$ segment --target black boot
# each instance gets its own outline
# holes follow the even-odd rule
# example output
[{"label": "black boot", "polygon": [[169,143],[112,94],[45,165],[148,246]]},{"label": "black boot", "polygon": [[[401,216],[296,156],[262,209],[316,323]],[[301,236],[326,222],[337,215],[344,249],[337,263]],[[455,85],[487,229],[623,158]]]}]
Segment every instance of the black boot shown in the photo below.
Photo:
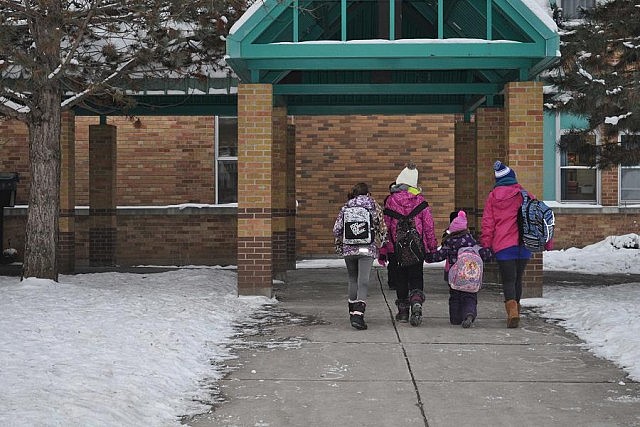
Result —
[{"label": "black boot", "polygon": [[353,311],[351,315],[351,326],[357,329],[362,330],[368,329],[364,320],[364,316],[366,305],[365,301],[356,301],[353,305]]},{"label": "black boot", "polygon": [[350,320],[350,323],[353,323],[354,319],[354,313],[353,315],[354,307],[355,302],[353,302],[349,301],[348,304]]},{"label": "black boot", "polygon": [[474,320],[474,316],[472,314],[468,314],[465,318],[461,324],[462,328],[470,328]]},{"label": "black boot", "polygon": [[409,321],[412,326],[417,326],[421,324],[422,320],[422,304],[425,299],[424,293],[420,289],[415,289],[410,292],[409,297],[409,301],[411,312],[410,316]]},{"label": "black boot", "polygon": [[401,322],[399,323],[404,323],[408,322],[409,318],[409,301],[406,299],[402,300],[396,300],[395,302],[397,306],[398,310],[398,312],[395,317],[396,321]]}]

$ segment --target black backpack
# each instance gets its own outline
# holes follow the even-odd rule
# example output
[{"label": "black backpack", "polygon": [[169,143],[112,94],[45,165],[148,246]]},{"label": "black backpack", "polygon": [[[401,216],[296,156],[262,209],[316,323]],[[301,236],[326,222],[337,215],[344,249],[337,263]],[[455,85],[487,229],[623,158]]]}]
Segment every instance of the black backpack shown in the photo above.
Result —
[{"label": "black backpack", "polygon": [[417,214],[428,207],[427,201],[423,201],[418,205],[406,216],[399,213],[388,208],[384,208],[384,214],[398,220],[394,245],[394,251],[399,265],[405,267],[423,263],[425,258],[426,254],[422,237],[418,232],[416,228],[414,219]]}]

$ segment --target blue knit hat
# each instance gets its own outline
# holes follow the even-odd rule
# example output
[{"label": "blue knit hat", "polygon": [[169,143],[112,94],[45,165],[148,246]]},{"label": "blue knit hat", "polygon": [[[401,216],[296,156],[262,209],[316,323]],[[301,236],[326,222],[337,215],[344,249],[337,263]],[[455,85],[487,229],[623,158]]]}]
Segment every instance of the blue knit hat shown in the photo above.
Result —
[{"label": "blue knit hat", "polygon": [[496,185],[509,185],[513,184],[517,182],[515,172],[505,164],[498,160],[494,164],[494,166]]}]

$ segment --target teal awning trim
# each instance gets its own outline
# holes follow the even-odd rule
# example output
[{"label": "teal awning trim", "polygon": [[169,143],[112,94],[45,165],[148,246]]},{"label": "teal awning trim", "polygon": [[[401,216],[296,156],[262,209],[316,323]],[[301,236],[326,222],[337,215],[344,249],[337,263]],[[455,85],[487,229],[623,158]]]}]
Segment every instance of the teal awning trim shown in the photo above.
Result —
[{"label": "teal awning trim", "polygon": [[[504,85],[510,81],[533,80],[541,72],[559,60],[559,35],[551,18],[522,0],[388,0],[383,2],[346,0],[262,0],[252,5],[249,12],[233,28],[227,39],[227,62],[243,83],[268,83],[274,85],[274,94],[284,96],[290,111],[319,111],[325,108],[318,104],[301,105],[310,101],[305,95],[338,95],[351,97],[350,108],[363,101],[357,96],[365,94],[402,95],[408,98],[403,101],[392,101],[388,108],[399,111],[407,104],[409,111],[417,108],[408,97],[414,94],[436,94],[442,97],[428,100],[433,104],[426,110],[466,111],[499,98]],[[381,106],[388,98],[368,99],[366,109],[388,110]],[[463,74],[453,72],[445,80],[439,73],[447,71],[466,70]],[[405,77],[414,72],[420,73],[418,81]],[[330,73],[329,78],[317,72]],[[359,77],[354,72],[365,72]]]},{"label": "teal awning trim", "polygon": [[454,85],[447,83],[442,83],[438,84],[324,84],[315,84],[311,85],[297,84],[278,85],[274,89],[274,95],[299,95],[322,94],[333,95],[335,94],[374,95],[382,93],[393,94],[405,94],[409,95],[428,94],[440,95],[453,94],[461,95],[468,94],[479,94],[481,95],[494,93],[502,91],[502,86],[498,84],[478,83],[459,83]]},{"label": "teal awning trim", "polygon": [[[491,69],[519,69],[523,67],[532,67],[534,63],[533,59],[523,58],[512,59],[508,58],[484,58],[480,57],[471,63],[467,58],[405,58],[388,61],[378,58],[348,58],[339,60],[333,65],[332,70],[426,70]],[[260,59],[248,60],[244,63],[250,66],[250,70],[319,70],[326,61],[319,58],[288,58],[286,59]],[[260,81],[260,83],[272,83],[265,81]]]}]

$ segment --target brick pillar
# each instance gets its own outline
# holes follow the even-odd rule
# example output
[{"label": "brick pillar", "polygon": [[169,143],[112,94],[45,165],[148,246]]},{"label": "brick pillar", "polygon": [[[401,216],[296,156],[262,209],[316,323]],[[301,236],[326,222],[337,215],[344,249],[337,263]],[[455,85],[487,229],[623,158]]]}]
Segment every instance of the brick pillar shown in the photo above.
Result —
[{"label": "brick pillar", "polygon": [[[543,194],[543,84],[539,82],[510,82],[505,87],[506,157],[504,162],[516,171],[518,182],[524,187],[540,198]],[[523,298],[536,297],[542,297],[543,292],[542,279],[542,253],[537,253],[531,259],[526,270],[523,286]]]},{"label": "brick pillar", "polygon": [[288,170],[287,165],[287,120],[286,109],[281,107],[277,107],[273,109],[273,121],[271,161],[272,167],[272,185],[271,189],[272,207],[272,232],[273,270],[274,278],[281,280],[286,280],[287,262],[287,174]]},{"label": "brick pillar", "polygon": [[239,84],[238,91],[238,226],[237,251],[238,293],[242,295],[257,295],[272,296],[273,261],[273,221],[272,217],[273,205],[272,181],[273,171],[273,118],[274,114],[272,85],[268,84]]},{"label": "brick pillar", "polygon": [[601,202],[602,206],[619,206],[619,168],[616,167],[600,171],[601,177],[600,181],[601,183]]},{"label": "brick pillar", "polygon": [[112,266],[116,264],[117,231],[116,206],[117,138],[117,127],[105,124],[89,125],[89,202],[90,206],[89,251],[89,265],[94,266]]},{"label": "brick pillar", "polygon": [[62,114],[61,121],[61,133],[60,137],[61,159],[60,186],[60,207],[58,253],[58,268],[60,273],[65,274],[73,273],[75,269],[75,114],[71,111],[67,111]]},{"label": "brick pillar", "polygon": [[296,171],[295,166],[296,146],[295,125],[290,123],[287,127],[287,147],[286,151],[287,161],[286,168],[287,172],[286,179],[286,209],[287,213],[286,228],[287,233],[286,256],[286,268],[289,270],[296,270],[296,183]]},{"label": "brick pillar", "polygon": [[[486,199],[489,193],[493,188],[495,181],[493,166],[495,160],[505,158],[505,116],[503,108],[490,107],[478,109],[476,113],[476,151],[477,162],[476,177],[475,181],[477,190],[476,195],[476,222],[478,229],[481,233],[481,220]],[[489,282],[499,283],[500,281],[497,263],[486,263],[484,274],[485,279]]]},{"label": "brick pillar", "polygon": [[460,121],[456,121],[455,127],[455,209],[462,209],[467,213],[469,229],[475,234],[479,228],[476,223],[477,213],[477,208],[476,204],[477,196],[476,174],[477,167],[475,134],[476,130],[475,123]]}]

